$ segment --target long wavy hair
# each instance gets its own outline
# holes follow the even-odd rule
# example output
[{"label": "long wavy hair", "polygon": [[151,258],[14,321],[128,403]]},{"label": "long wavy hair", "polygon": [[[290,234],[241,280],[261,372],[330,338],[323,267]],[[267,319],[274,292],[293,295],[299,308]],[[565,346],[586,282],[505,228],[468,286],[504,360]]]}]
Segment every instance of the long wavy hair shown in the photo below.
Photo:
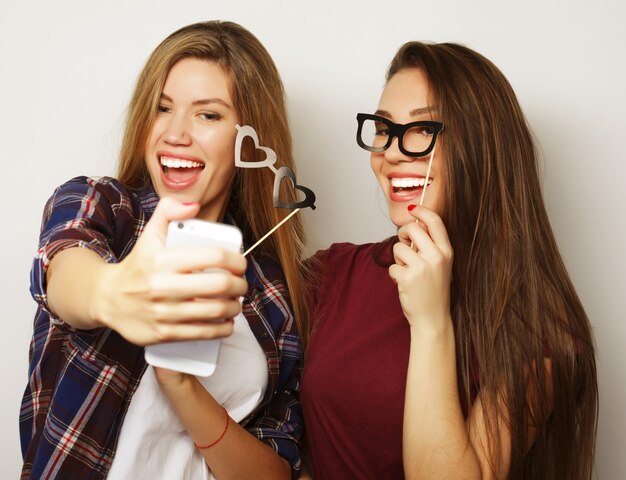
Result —
[{"label": "long wavy hair", "polygon": [[[461,398],[466,414],[479,388],[483,404],[493,406],[510,431],[512,444],[510,479],[589,479],[592,473],[598,409],[598,393],[593,341],[589,321],[560,256],[543,202],[539,179],[537,155],[532,135],[512,88],[504,76],[492,62],[469,48],[451,43],[436,44],[409,42],[401,47],[388,67],[387,80],[403,69],[419,69],[427,77],[430,93],[430,104],[446,127],[439,140],[445,165],[443,218],[454,250],[451,308],[456,334],[457,365]],[[485,418],[493,465],[498,465],[498,417]],[[537,437],[529,449],[529,426],[537,428]],[[502,399],[506,399],[508,414],[503,413]],[[551,363],[552,390],[547,382]]]},{"label": "long wavy hair", "polygon": [[[152,53],[140,74],[129,106],[117,175],[118,179],[130,188],[139,189],[151,184],[144,158],[146,142],[154,122],[161,95],[168,73],[177,62],[187,57],[215,62],[230,76],[231,94],[240,124],[254,127],[262,145],[272,148],[277,154],[279,166],[286,166],[295,171],[291,138],[286,112],[284,87],[275,65],[268,52],[254,35],[237,23],[221,21],[208,21],[194,24],[181,28],[166,38]],[[285,212],[274,207],[273,200],[274,173],[268,168],[237,170],[228,210],[244,233],[244,242],[249,245],[266,233],[285,216]],[[302,280],[301,261],[305,239],[301,218],[294,216],[256,249],[276,259],[280,262],[288,286],[295,318],[298,325],[308,316]],[[242,160],[250,162],[260,159],[252,142],[244,142],[242,149]],[[297,201],[295,191],[281,192],[281,198],[288,202]],[[305,344],[305,330],[300,329]]]}]

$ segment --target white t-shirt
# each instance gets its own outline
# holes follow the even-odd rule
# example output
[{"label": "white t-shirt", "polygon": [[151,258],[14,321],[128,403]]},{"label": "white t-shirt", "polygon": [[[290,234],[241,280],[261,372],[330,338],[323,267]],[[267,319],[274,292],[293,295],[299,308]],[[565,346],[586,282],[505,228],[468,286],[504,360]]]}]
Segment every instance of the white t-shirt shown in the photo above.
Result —
[{"label": "white t-shirt", "polygon": [[[203,457],[194,446],[191,438],[171,407],[156,380],[153,368],[149,365],[132,399],[122,427],[111,469],[107,478],[111,480],[210,480],[214,479]],[[216,370],[210,377],[198,379],[217,401],[225,407],[233,420],[239,422],[255,409],[262,401],[268,382],[268,369],[265,355],[244,316],[241,314],[235,318],[233,334],[222,340]]]}]

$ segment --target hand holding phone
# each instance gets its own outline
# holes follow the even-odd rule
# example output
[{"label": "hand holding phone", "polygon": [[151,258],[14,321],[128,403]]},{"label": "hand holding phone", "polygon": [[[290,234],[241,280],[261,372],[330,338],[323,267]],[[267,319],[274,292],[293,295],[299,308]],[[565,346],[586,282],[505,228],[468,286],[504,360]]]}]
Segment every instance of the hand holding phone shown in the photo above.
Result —
[{"label": "hand holding phone", "polygon": [[[198,376],[210,376],[216,369],[221,341],[217,339],[211,340],[197,340],[172,342],[157,344],[146,347],[145,356],[147,362],[151,365],[187,373]],[[180,221],[170,221],[166,241],[166,247],[205,246],[240,252],[242,247],[242,235],[240,230],[234,226],[194,219]]]}]

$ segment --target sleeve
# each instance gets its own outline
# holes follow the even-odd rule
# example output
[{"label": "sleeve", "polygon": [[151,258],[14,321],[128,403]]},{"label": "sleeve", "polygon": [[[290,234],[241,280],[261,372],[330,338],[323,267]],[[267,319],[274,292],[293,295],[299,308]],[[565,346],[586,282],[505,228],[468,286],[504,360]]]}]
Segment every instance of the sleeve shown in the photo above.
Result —
[{"label": "sleeve", "polygon": [[283,384],[282,382],[274,389],[271,401],[267,404],[253,422],[244,427],[262,441],[270,446],[292,466],[292,479],[297,479],[301,469],[300,444],[303,433],[303,421],[299,395],[301,369],[302,365],[300,359],[296,362],[287,362],[291,365],[283,367],[287,370],[287,379]]},{"label": "sleeve", "polygon": [[278,375],[270,375],[270,379],[274,379],[267,385],[270,390],[266,395],[270,398],[243,426],[251,433],[274,449],[279,455],[288,461],[292,469],[292,478],[297,478],[301,468],[300,449],[300,443],[303,433],[303,419],[299,396],[302,365],[302,352],[300,339],[293,316],[278,306],[273,302],[264,306],[269,318],[278,319],[277,311],[281,311],[282,324],[272,332],[275,336],[275,342],[270,338],[269,333],[262,335],[263,340],[274,344],[272,350],[277,353],[269,361],[270,372],[275,371]]},{"label": "sleeve", "polygon": [[46,204],[43,215],[38,250],[32,265],[30,290],[33,297],[40,307],[49,314],[52,322],[60,324],[61,320],[54,316],[49,309],[47,296],[46,273],[51,261],[57,253],[66,249],[76,247],[88,248],[98,254],[108,263],[116,262],[117,258],[113,250],[115,217],[113,206],[124,203],[120,189],[111,188],[111,179],[96,179],[84,177],[76,177],[56,189]]}]

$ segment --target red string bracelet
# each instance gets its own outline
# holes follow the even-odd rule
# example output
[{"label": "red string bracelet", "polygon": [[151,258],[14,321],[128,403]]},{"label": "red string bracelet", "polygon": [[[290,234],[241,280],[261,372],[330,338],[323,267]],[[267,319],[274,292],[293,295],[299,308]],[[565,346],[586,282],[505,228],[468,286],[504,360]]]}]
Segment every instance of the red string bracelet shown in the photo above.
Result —
[{"label": "red string bracelet", "polygon": [[194,442],[194,446],[199,449],[207,449],[215,445],[222,440],[228,429],[229,423],[229,416],[227,410],[223,407],[222,407],[224,411],[226,419],[226,421],[224,429],[220,436],[213,442],[207,445],[199,445]]}]

